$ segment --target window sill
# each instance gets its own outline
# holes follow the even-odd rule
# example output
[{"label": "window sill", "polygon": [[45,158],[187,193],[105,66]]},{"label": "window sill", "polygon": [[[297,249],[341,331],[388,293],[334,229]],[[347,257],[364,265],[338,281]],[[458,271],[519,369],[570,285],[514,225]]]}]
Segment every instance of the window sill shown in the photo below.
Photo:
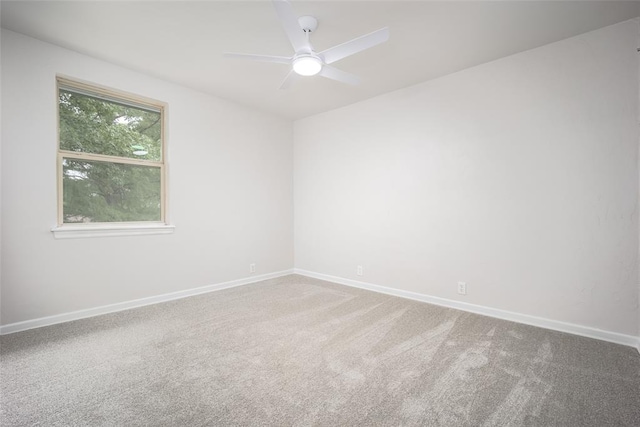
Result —
[{"label": "window sill", "polygon": [[79,225],[75,224],[67,224],[50,229],[56,239],[83,238],[106,237],[147,235],[170,234],[174,232],[175,226],[162,223],[151,223],[147,224],[83,224]]}]

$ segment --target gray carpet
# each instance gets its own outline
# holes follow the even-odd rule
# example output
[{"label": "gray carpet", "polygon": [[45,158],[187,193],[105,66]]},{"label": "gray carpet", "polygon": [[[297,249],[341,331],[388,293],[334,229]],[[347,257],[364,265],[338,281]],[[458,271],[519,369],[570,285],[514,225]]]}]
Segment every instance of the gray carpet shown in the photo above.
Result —
[{"label": "gray carpet", "polygon": [[2,425],[83,426],[189,425],[362,426],[432,425],[453,426],[640,426],[640,356],[635,349],[332,284],[296,275],[171,302],[4,336],[0,338],[2,403],[0,419]]}]

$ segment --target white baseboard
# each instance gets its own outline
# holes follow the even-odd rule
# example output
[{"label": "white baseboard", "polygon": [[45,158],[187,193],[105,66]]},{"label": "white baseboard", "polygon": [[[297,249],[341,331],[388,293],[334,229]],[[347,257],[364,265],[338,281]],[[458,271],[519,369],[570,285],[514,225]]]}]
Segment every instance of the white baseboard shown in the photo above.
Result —
[{"label": "white baseboard", "polygon": [[296,268],[293,273],[344,285],[423,302],[487,316],[548,329],[601,340],[636,348],[640,353],[640,337],[632,336],[564,322],[483,306],[412,292],[334,276],[313,272]]},{"label": "white baseboard", "polygon": [[19,322],[0,326],[0,335],[9,334],[26,330],[135,308],[188,297],[253,283],[292,274],[296,274],[381,293],[428,303],[497,318],[601,340],[634,347],[640,352],[640,337],[637,337],[559,321],[477,305],[373,284],[299,269],[291,269],[255,276],[202,287],[134,300]]},{"label": "white baseboard", "polygon": [[261,281],[288,275],[293,274],[293,269],[270,273],[257,276],[251,276],[246,278],[175,292],[129,301],[66,313],[29,320],[14,323],[0,326],[0,335],[8,334],[45,326],[116,312],[149,305],[170,301],[229,288],[245,285]]}]

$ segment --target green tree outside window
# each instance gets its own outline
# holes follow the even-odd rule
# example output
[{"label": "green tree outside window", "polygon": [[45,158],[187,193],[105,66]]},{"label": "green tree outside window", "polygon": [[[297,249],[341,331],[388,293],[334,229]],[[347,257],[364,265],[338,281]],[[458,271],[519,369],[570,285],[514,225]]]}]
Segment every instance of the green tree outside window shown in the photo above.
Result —
[{"label": "green tree outside window", "polygon": [[162,128],[163,113],[161,107],[133,105],[115,98],[89,94],[82,90],[76,91],[65,84],[59,86],[59,141],[62,181],[62,223],[71,223],[163,221],[162,205],[163,141]]}]

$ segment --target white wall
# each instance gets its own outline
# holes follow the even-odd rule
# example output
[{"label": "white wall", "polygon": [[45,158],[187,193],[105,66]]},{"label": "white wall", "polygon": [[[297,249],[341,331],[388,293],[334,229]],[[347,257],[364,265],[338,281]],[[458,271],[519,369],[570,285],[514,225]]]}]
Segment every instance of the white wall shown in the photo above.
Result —
[{"label": "white wall", "polygon": [[[248,276],[249,263],[257,263],[257,275],[293,268],[292,208],[292,127],[289,121],[255,111],[194,91],[152,78],[2,29],[2,320],[3,325],[21,321],[238,279]],[[170,217],[177,230],[171,235],[55,240],[50,230],[56,223],[56,72],[70,76],[168,102],[168,142]]]},{"label": "white wall", "polygon": [[[2,285],[2,246],[3,248],[2,241],[3,241],[2,234],[2,199],[1,195],[3,186],[2,185],[2,137],[1,133],[2,113],[2,86],[1,82],[2,76],[2,68],[1,66],[2,60],[0,55],[0,320],[2,316],[2,291],[1,293]],[[2,41],[2,35],[0,32],[0,46]]]},{"label": "white wall", "polygon": [[[294,150],[295,262],[296,268],[625,334],[638,335],[638,63],[636,57],[638,21],[633,20],[502,59],[294,123]],[[456,281],[467,281],[468,295],[456,294]],[[364,266],[364,277],[355,276],[357,264]]]}]

